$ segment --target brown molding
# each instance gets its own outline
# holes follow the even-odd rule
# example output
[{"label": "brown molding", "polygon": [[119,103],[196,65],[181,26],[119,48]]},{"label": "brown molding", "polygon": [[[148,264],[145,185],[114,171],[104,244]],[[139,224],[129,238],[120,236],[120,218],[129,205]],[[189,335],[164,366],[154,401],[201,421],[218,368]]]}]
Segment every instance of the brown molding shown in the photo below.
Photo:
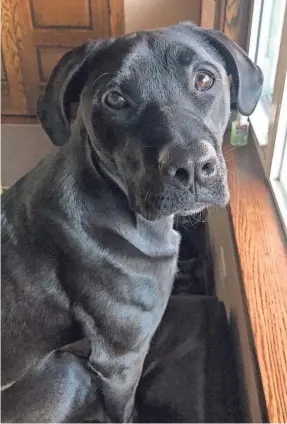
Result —
[{"label": "brown molding", "polygon": [[253,0],[216,0],[215,21],[214,28],[219,30],[223,32],[231,39],[239,44],[242,48],[246,49],[250,29],[251,15],[251,11],[253,4]]},{"label": "brown molding", "polygon": [[1,37],[3,60],[5,64],[5,68],[9,84],[10,102],[10,107],[21,113],[28,112],[28,108],[25,89],[22,58],[24,41],[23,26],[21,21],[22,11],[22,5],[20,0],[3,0],[2,3],[2,37]]},{"label": "brown molding", "polygon": [[38,118],[35,116],[27,116],[7,115],[2,115],[1,118],[1,124],[39,124]]},{"label": "brown molding", "polygon": [[200,26],[205,29],[213,29],[215,28],[216,10],[217,1],[215,0],[202,0],[201,3],[201,9]]},{"label": "brown molding", "polygon": [[92,13],[91,0],[87,0],[88,15],[88,19],[89,21],[88,25],[41,25],[37,23],[36,15],[34,5],[34,0],[29,0],[31,18],[32,22],[32,25],[34,29],[54,29],[59,30],[57,29],[68,30],[74,29],[76,30],[80,29],[87,30],[92,30],[93,28],[93,22]]},{"label": "brown molding", "polygon": [[119,36],[124,35],[125,31],[124,14],[124,0],[109,0],[109,15],[110,33],[111,37],[115,37]]},{"label": "brown molding", "polygon": [[286,390],[287,372],[287,359],[286,355],[287,335],[287,299],[286,295],[287,281],[287,243],[277,211],[255,147],[251,137],[247,146],[234,149],[229,145],[225,146],[225,154],[228,159],[229,177],[229,183],[231,195],[230,213],[242,276],[243,289],[247,304],[250,321],[267,410],[270,422],[287,422],[287,394]]},{"label": "brown molding", "polygon": [[216,13],[215,18],[214,29],[220,30],[220,31],[224,32],[225,11],[226,7],[226,0],[216,0]]}]

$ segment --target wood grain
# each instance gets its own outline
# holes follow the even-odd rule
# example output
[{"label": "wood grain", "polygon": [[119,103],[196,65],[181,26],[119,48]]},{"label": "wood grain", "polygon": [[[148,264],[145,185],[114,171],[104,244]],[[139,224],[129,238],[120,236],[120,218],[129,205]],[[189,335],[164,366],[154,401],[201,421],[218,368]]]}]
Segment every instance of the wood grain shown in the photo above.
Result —
[{"label": "wood grain", "polygon": [[1,117],[1,124],[10,124],[17,125],[22,124],[26,125],[27,124],[39,124],[39,121],[37,117],[35,116],[24,116],[18,115],[20,116],[10,115],[5,115]]},{"label": "wood grain", "polygon": [[1,81],[6,81],[7,83],[7,73],[5,68],[5,64],[3,58],[3,54],[1,51]]},{"label": "wood grain", "polygon": [[246,147],[238,148],[226,153],[228,163],[231,198],[230,207],[231,215],[242,274],[243,286],[246,298],[254,341],[262,382],[264,394],[270,422],[275,423],[287,422],[287,252],[286,239],[276,211],[269,186],[264,178],[264,174],[254,145],[250,142]]},{"label": "wood grain", "polygon": [[205,29],[213,29],[214,27],[215,22],[216,6],[216,0],[202,0],[201,5],[201,13],[200,26]]},{"label": "wood grain", "polygon": [[11,98],[9,86],[8,82],[2,81],[1,82],[1,110],[5,110],[6,111],[10,109],[11,109]]},{"label": "wood grain", "polygon": [[111,36],[115,37],[118,36],[123,35],[125,31],[124,22],[124,1],[122,0],[109,0],[109,7],[110,15],[109,19],[110,23],[110,30]]},{"label": "wood grain", "polygon": [[57,27],[64,27],[68,28],[73,27],[86,29],[85,28],[92,28],[91,5],[91,0],[62,0],[56,3],[52,1],[42,0],[30,0],[30,7],[33,18],[33,27],[45,27],[57,29]]},{"label": "wood grain", "polygon": [[65,0],[58,2],[54,0],[2,0],[2,48],[7,79],[2,85],[3,91],[2,115],[35,115],[35,107],[43,87],[43,81],[47,79],[51,71],[59,58],[59,53],[77,46],[83,43],[90,38],[94,39],[120,35],[124,34],[124,23],[123,0],[75,0],[71,1]]},{"label": "wood grain", "polygon": [[224,31],[224,23],[225,17],[226,1],[228,0],[216,0],[216,7],[215,12],[216,10],[215,23],[214,28],[221,31]]},{"label": "wood grain", "polygon": [[235,41],[239,40],[240,34],[240,27],[239,23],[240,19],[240,8],[242,1],[240,0],[227,0],[226,4],[225,15],[225,20],[224,31],[227,36],[231,39]]},{"label": "wood grain", "polygon": [[[5,64],[5,68],[9,85],[9,93],[10,99],[8,107],[16,113],[28,113],[24,83],[21,60],[23,53],[23,36],[20,22],[21,14],[21,0],[3,0],[2,3],[2,53]],[[7,94],[6,89],[5,92]]]},{"label": "wood grain", "polygon": [[226,35],[232,40],[238,43],[241,47],[246,48],[246,44],[250,22],[250,11],[251,9],[250,4],[250,0],[226,0],[225,7],[224,22],[224,26],[223,30]]}]

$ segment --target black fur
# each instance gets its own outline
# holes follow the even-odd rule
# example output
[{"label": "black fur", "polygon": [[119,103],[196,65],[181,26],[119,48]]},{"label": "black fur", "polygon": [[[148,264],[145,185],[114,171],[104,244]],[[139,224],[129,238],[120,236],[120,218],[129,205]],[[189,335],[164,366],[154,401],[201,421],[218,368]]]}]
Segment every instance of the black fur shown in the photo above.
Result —
[{"label": "black fur", "polygon": [[[234,74],[240,111],[250,113],[255,106],[261,91],[261,74],[241,49],[221,34],[202,30],[190,24],[181,24],[175,27],[104,41],[90,41],[68,53],[62,58],[54,70],[38,107],[40,121],[53,142],[62,146],[56,153],[49,156],[3,195],[2,208],[2,380],[6,401],[1,420],[16,420],[23,416],[30,421],[46,420],[63,421],[83,420],[82,410],[87,413],[91,391],[96,392],[98,401],[91,404],[103,421],[123,422],[131,419],[135,393],[152,337],[164,313],[171,291],[176,269],[180,238],[173,228],[173,215],[192,213],[214,204],[225,206],[228,200],[225,165],[221,149],[222,139],[230,113],[229,71]],[[201,184],[197,178],[197,167],[203,157],[212,154],[219,169],[212,184]],[[196,92],[193,84],[195,71],[204,68],[216,75],[214,86],[207,92]],[[103,95],[112,88],[122,93],[130,106],[112,111],[103,104]],[[31,400],[33,407],[17,405],[17,397],[31,384],[33,393],[45,385],[45,393]],[[171,167],[174,160],[178,169],[188,168],[190,180],[183,182],[164,172],[159,163]],[[81,351],[76,342],[84,337],[89,343],[84,355],[88,360],[89,371],[80,372]],[[75,122],[71,124],[70,105],[79,99],[79,106]],[[57,350],[70,343],[76,343],[69,353]],[[79,390],[79,372],[84,386]]]}]

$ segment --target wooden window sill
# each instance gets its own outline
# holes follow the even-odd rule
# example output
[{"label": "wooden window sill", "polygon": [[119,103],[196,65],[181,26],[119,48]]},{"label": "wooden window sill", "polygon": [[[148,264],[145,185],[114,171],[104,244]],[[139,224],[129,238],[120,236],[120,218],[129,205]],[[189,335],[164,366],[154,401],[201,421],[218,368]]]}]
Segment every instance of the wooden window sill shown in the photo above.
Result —
[{"label": "wooden window sill", "polygon": [[241,273],[243,293],[247,307],[257,362],[261,380],[269,422],[287,422],[287,349],[287,259],[286,238],[279,220],[270,189],[264,175],[255,146],[251,140],[247,146],[233,149],[230,144],[225,143],[224,148],[227,161],[229,184],[231,195],[229,210],[235,244]]}]

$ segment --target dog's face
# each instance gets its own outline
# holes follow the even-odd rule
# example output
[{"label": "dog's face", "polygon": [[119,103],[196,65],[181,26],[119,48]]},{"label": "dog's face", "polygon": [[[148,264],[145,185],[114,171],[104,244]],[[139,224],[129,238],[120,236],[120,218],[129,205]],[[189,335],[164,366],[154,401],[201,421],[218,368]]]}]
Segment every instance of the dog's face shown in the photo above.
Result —
[{"label": "dog's face", "polygon": [[[77,73],[75,82],[81,75],[81,99],[78,113],[84,123],[92,146],[100,162],[127,194],[131,209],[149,220],[159,219],[174,214],[190,214],[212,205],[225,206],[229,198],[225,164],[221,149],[222,139],[230,114],[230,95],[228,73],[228,60],[216,46],[202,36],[202,30],[187,24],[166,29],[135,34],[109,41],[94,54],[90,46],[86,53],[90,58],[88,67],[84,56],[78,55],[78,61],[84,63],[85,73]],[[248,114],[255,106],[261,90],[262,80],[260,71],[245,56],[252,71],[258,74],[253,87],[255,100],[250,92],[246,94],[248,104],[244,110],[244,94],[237,92],[242,112]],[[240,71],[237,65],[237,85],[241,84]],[[65,91],[72,91],[70,82]],[[252,74],[244,76],[252,79]]]},{"label": "dog's face", "polygon": [[107,164],[122,182],[127,191],[131,209],[148,219],[156,219],[176,213],[192,213],[212,204],[227,205],[228,195],[225,165],[221,149],[222,138],[226,127],[230,111],[230,98],[228,77],[219,55],[207,48],[204,43],[182,40],[176,35],[166,32],[152,33],[135,36],[131,41],[119,40],[106,50],[104,54],[114,57],[121,51],[121,62],[110,65],[103,59],[102,64],[96,72],[92,72],[83,92],[83,114],[95,150],[108,160]]}]

